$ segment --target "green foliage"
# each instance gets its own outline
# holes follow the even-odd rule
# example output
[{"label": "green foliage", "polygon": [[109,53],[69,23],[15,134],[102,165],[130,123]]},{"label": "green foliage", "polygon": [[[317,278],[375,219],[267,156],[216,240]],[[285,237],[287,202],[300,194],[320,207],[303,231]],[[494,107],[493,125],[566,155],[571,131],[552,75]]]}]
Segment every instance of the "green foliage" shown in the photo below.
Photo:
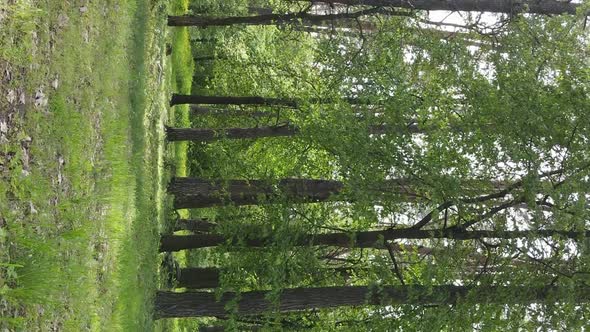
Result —
[{"label": "green foliage", "polygon": [[[228,241],[219,247],[178,254],[181,264],[222,267],[221,286],[215,293],[267,290],[274,305],[284,288],[347,285],[372,285],[376,290],[385,285],[413,284],[426,285],[460,284],[473,285],[558,285],[570,287],[586,279],[575,271],[584,271],[584,243],[558,239],[540,239],[458,241],[434,239],[404,239],[390,243],[400,249],[392,253],[383,249],[341,249],[311,245],[315,233],[348,232],[352,239],[363,231],[413,225],[432,212],[427,229],[467,225],[477,229],[587,229],[588,123],[588,42],[581,29],[580,20],[570,17],[517,16],[492,38],[472,32],[445,37],[426,31],[411,18],[367,18],[377,29],[360,37],[349,31],[324,36],[304,33],[290,26],[237,26],[196,30],[173,29],[173,36],[196,40],[191,46],[193,55],[213,55],[217,58],[196,63],[191,90],[195,94],[288,98],[298,100],[298,109],[262,106],[225,106],[221,115],[190,115],[192,128],[222,128],[268,126],[290,123],[301,130],[297,137],[215,141],[175,144],[175,149],[188,152],[186,170],[176,174],[215,179],[264,179],[275,185],[276,193],[260,206],[241,207],[231,206],[180,212],[182,217],[209,218]],[[268,329],[332,331],[518,330],[580,328],[587,306],[474,304],[480,299],[467,296],[452,306],[399,305],[380,307],[343,308],[291,314],[271,312],[251,320],[235,314],[236,300],[229,305],[230,321],[220,323],[238,330],[251,323]],[[285,178],[319,178],[343,181],[342,201],[313,204],[294,204],[279,193],[277,182]],[[247,14],[249,2],[194,2],[192,12],[220,16]],[[416,198],[391,190],[387,179],[404,179]],[[279,12],[296,11],[297,4],[275,1],[263,5]],[[264,238],[265,248],[248,248],[247,240]],[[508,194],[498,195],[500,183],[517,183]],[[195,321],[179,320],[178,329],[194,328]],[[335,267],[352,269],[348,275],[333,272]],[[186,47],[176,56],[189,61]],[[407,131],[409,124],[419,127],[420,134]],[[182,151],[176,155],[182,169],[184,155]],[[475,200],[495,192],[499,197]],[[177,82],[177,89],[185,94],[186,87]],[[347,97],[360,101],[359,105],[348,102]],[[381,133],[369,134],[376,128],[384,128]],[[250,116],[252,112],[267,112],[261,116]],[[445,202],[451,208],[435,209]],[[189,74],[176,73],[176,80]],[[509,303],[512,294],[503,294]],[[183,119],[176,124],[189,126]],[[300,245],[304,238],[310,245]]]},{"label": "green foliage", "polygon": [[[149,301],[156,287],[154,277],[158,262],[155,248],[158,224],[163,217],[161,207],[152,203],[161,200],[162,192],[158,169],[162,159],[163,115],[159,110],[167,105],[163,84],[158,79],[157,61],[161,61],[165,47],[163,35],[145,31],[147,26],[161,25],[163,21],[162,3],[130,2],[110,1],[73,6],[61,2],[17,1],[9,5],[1,4],[0,40],[4,46],[0,54],[3,75],[10,75],[11,80],[0,82],[1,106],[9,113],[2,113],[2,122],[8,120],[8,133],[3,130],[0,157],[0,296],[2,300],[0,327],[12,330],[145,330],[153,326]],[[6,93],[11,90],[23,91],[23,101],[6,103]],[[136,193],[136,186],[146,189]]]}]

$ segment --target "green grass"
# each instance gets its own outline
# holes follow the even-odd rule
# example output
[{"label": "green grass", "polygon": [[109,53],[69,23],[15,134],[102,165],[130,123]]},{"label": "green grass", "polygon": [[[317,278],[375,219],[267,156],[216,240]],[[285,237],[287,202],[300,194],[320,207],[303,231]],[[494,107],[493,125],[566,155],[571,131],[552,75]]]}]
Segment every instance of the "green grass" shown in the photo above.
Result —
[{"label": "green grass", "polygon": [[[173,28],[168,30],[168,41],[172,48],[172,53],[169,58],[170,64],[168,68],[169,86],[170,91],[176,93],[187,94],[191,93],[194,64],[190,40],[189,28],[180,27],[182,28]],[[172,172],[167,176],[188,176],[188,142],[169,143],[166,157],[169,162]],[[158,321],[156,325],[156,330],[163,331],[194,331],[199,327],[194,319],[167,319]],[[170,108],[170,117],[167,125],[173,127],[191,127],[189,105],[178,105]],[[169,13],[178,15],[187,13],[189,4],[189,0],[174,0],[169,3]],[[186,261],[186,252],[179,252],[173,254],[174,259],[183,265]],[[189,218],[189,210],[177,210],[177,216],[184,218]],[[161,289],[168,286],[163,279],[160,284]],[[167,229],[171,227],[170,222]]]},{"label": "green grass", "polygon": [[[0,80],[0,121],[9,128],[2,133],[0,148],[0,300],[0,328],[27,331],[65,330],[146,331],[152,328],[151,302],[157,282],[155,273],[159,263],[157,252],[159,225],[167,214],[163,209],[163,124],[166,118],[168,86],[165,80],[166,64],[163,60],[165,44],[165,1],[99,1],[77,6],[57,1],[22,0],[13,5],[0,4],[7,14],[0,26],[0,70],[10,72],[11,80]],[[6,98],[15,93],[17,100]],[[25,104],[18,101],[22,93]]]},{"label": "green grass", "polygon": [[[183,27],[170,29],[170,42],[173,51],[171,55],[171,90],[176,93],[187,94],[191,94],[192,77],[194,70],[194,65],[190,42],[189,28]],[[187,152],[188,146],[187,142],[180,142],[174,144],[175,167],[177,176],[187,176]],[[190,127],[189,109],[189,105],[179,105],[171,108],[173,123],[169,124],[178,127]],[[186,0],[171,1],[171,6],[170,10],[171,14],[184,14],[188,9],[189,2]]]}]

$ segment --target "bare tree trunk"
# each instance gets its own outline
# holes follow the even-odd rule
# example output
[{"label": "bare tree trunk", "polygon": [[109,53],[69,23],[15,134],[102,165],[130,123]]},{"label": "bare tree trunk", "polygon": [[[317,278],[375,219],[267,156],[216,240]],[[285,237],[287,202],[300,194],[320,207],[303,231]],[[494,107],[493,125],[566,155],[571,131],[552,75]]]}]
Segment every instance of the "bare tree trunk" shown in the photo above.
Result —
[{"label": "bare tree trunk", "polygon": [[444,1],[436,0],[413,0],[409,1],[405,0],[311,0],[311,3],[333,3],[351,6],[360,6],[395,7],[422,10],[468,11],[493,12],[513,14],[523,12],[548,15],[557,14],[575,14],[578,4],[567,1],[543,0],[451,0]]},{"label": "bare tree trunk", "polygon": [[[346,197],[338,197],[344,187],[343,183],[339,181],[318,179],[283,179],[277,183],[261,180],[209,180],[197,178],[181,178],[177,177],[172,180],[168,187],[168,192],[174,196],[174,205],[175,209],[192,208],[201,208],[222,205],[252,205],[266,203],[280,199],[295,202],[305,203],[320,202],[331,200],[346,200]],[[398,195],[409,201],[415,200],[417,194],[408,187],[407,179],[391,179],[369,189],[379,195],[387,194]]]},{"label": "bare tree trunk", "polygon": [[293,136],[299,133],[299,129],[297,127],[288,125],[282,125],[278,126],[271,126],[248,128],[205,129],[189,128],[176,128],[166,127],[166,137],[168,141],[193,141],[208,142],[223,139],[251,139],[267,137],[276,137]]},{"label": "bare tree trunk", "polygon": [[[493,238],[498,239],[533,238],[538,238],[556,236],[573,239],[590,237],[590,231],[582,232],[554,230],[519,231],[484,231],[480,230],[470,231],[449,228],[438,230],[425,230],[408,228],[373,231],[366,231],[353,233],[343,232],[338,233],[306,234],[293,243],[298,246],[313,245],[321,245],[351,248],[384,248],[384,242],[399,239],[441,239],[464,240]],[[196,234],[194,235],[165,235],[161,236],[160,252],[200,248],[216,246],[233,240],[217,234]],[[247,247],[263,247],[273,240],[272,238],[261,237],[257,238],[243,239],[239,242]]]},{"label": "bare tree trunk", "polygon": [[[300,100],[284,98],[272,98],[256,96],[215,96],[189,95],[173,94],[170,102],[170,106],[185,104],[206,104],[229,105],[252,105],[275,106],[281,106],[293,108],[298,108]],[[374,103],[368,99],[350,98],[345,97],[340,99],[326,98],[312,98],[305,101],[311,104],[323,104],[334,103],[340,101],[348,103],[352,105],[378,105],[379,102]]]},{"label": "bare tree trunk", "polygon": [[217,224],[212,223],[205,219],[180,219],[176,221],[176,225],[174,229],[175,231],[186,230],[194,232],[208,233],[214,230]]},{"label": "bare tree trunk", "polygon": [[[255,139],[269,137],[290,137],[298,135],[300,131],[298,127],[290,125],[283,125],[279,126],[271,126],[247,128],[200,129],[198,128],[178,128],[166,127],[166,136],[168,141],[190,141],[207,142],[225,139]],[[396,131],[392,126],[384,125],[374,125],[369,127],[368,134],[385,134],[388,132],[393,132],[397,134],[410,133],[423,133],[415,123],[411,123]]]},{"label": "bare tree trunk", "polygon": [[[449,285],[431,286],[408,285],[404,286],[383,286],[378,289],[364,286],[303,288],[284,289],[281,294],[276,308],[268,299],[269,291],[253,291],[240,293],[237,311],[238,315],[255,315],[264,313],[277,308],[281,312],[285,312],[349,306],[376,305],[452,305],[469,296],[469,300],[475,303],[524,304],[548,302],[585,303],[590,300],[590,287],[580,287],[574,291],[569,288],[554,286],[462,286]],[[208,292],[191,292],[179,293],[167,291],[158,291],[155,301],[155,318],[192,317],[214,316],[221,317],[228,315],[225,310],[226,305],[236,297],[236,293],[227,293],[222,296],[220,301],[216,301],[216,294]]]},{"label": "bare tree trunk", "polygon": [[381,14],[388,15],[410,16],[406,13],[399,13],[381,8],[372,8],[350,13],[340,13],[334,14],[316,15],[304,12],[281,14],[268,14],[252,16],[219,17],[199,16],[192,16],[188,15],[182,16],[168,16],[168,26],[193,26],[203,28],[213,26],[227,26],[240,24],[245,25],[270,25],[290,23],[302,23],[308,25],[314,25],[341,19],[352,19],[367,15]]},{"label": "bare tree trunk", "polygon": [[[182,288],[197,289],[216,288],[220,286],[220,277],[221,271],[216,268],[191,268],[183,268],[178,271],[177,280],[177,287]],[[340,267],[338,268],[326,268],[324,272],[334,275],[338,275],[348,279],[354,270],[360,270],[360,269]]]},{"label": "bare tree trunk", "polygon": [[206,107],[194,105],[191,108],[191,112],[195,115],[201,115],[224,116],[232,116],[253,117],[257,118],[264,117],[277,117],[279,113],[270,111],[252,111],[248,110],[244,111],[242,110],[220,109],[213,109]]},{"label": "bare tree trunk", "polygon": [[230,105],[255,105],[278,106],[283,106],[295,108],[297,107],[297,102],[291,99],[271,98],[252,96],[214,96],[192,95],[187,95],[173,94],[170,102],[170,106],[185,104],[207,104]]},{"label": "bare tree trunk", "polygon": [[215,288],[219,287],[220,281],[219,282],[220,273],[219,269],[215,268],[183,268],[179,270],[177,277],[177,287],[183,288],[200,289],[211,288]]}]

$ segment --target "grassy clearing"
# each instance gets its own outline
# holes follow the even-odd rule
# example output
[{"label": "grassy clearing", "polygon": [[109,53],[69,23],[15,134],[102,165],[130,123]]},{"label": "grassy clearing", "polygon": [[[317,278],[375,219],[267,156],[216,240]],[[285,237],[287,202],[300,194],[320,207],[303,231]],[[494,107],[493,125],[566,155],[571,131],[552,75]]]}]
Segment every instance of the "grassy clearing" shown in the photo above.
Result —
[{"label": "grassy clearing", "polygon": [[164,80],[165,64],[163,60],[165,3],[157,1],[115,1],[85,2],[77,7],[57,1],[0,1],[0,42],[3,46],[0,52],[0,245],[0,329],[31,331],[68,330],[146,331],[152,327],[150,302],[156,283],[158,225],[166,214],[159,203],[162,199],[163,124],[166,119],[167,86]]},{"label": "grassy clearing", "polygon": [[[194,65],[191,48],[189,30],[185,27],[169,29],[170,39],[170,43],[172,47],[171,62],[171,91],[183,94],[191,94],[192,77],[194,70]],[[180,176],[187,176],[187,152],[188,146],[187,142],[174,143],[174,157],[175,175]],[[181,105],[171,108],[171,118],[173,122],[169,126],[184,127],[190,127],[189,110],[189,105]],[[176,0],[170,2],[170,13],[178,15],[186,13],[189,5],[189,0]]]},{"label": "grassy clearing", "polygon": [[[183,27],[168,29],[168,41],[173,50],[169,58],[170,63],[168,67],[169,87],[170,91],[175,93],[190,94],[192,90],[192,82],[195,69],[189,29]],[[187,158],[189,146],[188,142],[175,142],[168,145],[166,156],[172,172],[167,176],[189,176],[188,166],[189,162]],[[155,326],[157,331],[196,331],[199,323],[194,319],[167,319],[158,321]],[[191,127],[190,110],[188,105],[179,105],[170,108],[170,115],[167,125],[173,127]],[[169,3],[169,13],[175,15],[185,14],[188,10],[189,0],[174,0]],[[168,262],[172,259],[182,265],[186,265],[186,252],[178,252],[166,258]],[[171,216],[168,225],[168,231],[172,226],[171,222],[175,217],[190,218],[189,210],[178,210],[176,216]],[[161,277],[160,288],[167,288],[171,285],[165,280],[169,277],[165,274],[168,269],[164,269]]]}]

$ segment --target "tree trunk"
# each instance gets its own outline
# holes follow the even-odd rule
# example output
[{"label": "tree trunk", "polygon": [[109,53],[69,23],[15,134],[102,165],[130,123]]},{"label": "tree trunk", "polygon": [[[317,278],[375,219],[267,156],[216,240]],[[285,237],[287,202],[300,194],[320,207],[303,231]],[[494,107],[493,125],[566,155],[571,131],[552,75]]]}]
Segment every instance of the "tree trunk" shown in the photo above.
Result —
[{"label": "tree trunk", "polygon": [[[199,289],[216,288],[220,286],[220,281],[219,277],[221,272],[218,268],[183,268],[178,271],[176,287],[180,288]],[[345,278],[349,278],[354,270],[359,270],[357,269],[340,267],[342,268],[329,268],[325,269],[325,272],[335,275],[339,275]]]},{"label": "tree trunk", "polygon": [[268,14],[252,16],[221,17],[195,16],[186,15],[182,16],[168,16],[168,26],[193,26],[203,28],[213,26],[227,26],[240,24],[245,25],[270,25],[290,23],[302,23],[308,25],[314,25],[341,19],[354,19],[363,16],[377,14],[391,15],[410,16],[406,13],[399,13],[381,8],[372,8],[350,13],[343,13],[319,15],[310,14],[306,12],[302,12],[282,14]]},{"label": "tree trunk", "polygon": [[[309,234],[300,237],[293,244],[297,246],[316,245],[321,245],[352,248],[384,248],[384,242],[399,239],[441,239],[464,240],[493,238],[498,239],[535,238],[558,236],[573,239],[590,237],[590,231],[582,232],[554,230],[519,231],[469,231],[449,228],[440,230],[425,230],[408,228],[374,231],[366,231],[354,233],[347,233],[343,232],[337,233]],[[233,239],[229,239],[217,234],[197,234],[193,235],[161,235],[160,252],[175,251],[216,246],[229,242],[233,244]],[[240,243],[247,247],[263,247],[273,240],[272,238],[261,237],[240,240]]]},{"label": "tree trunk", "polygon": [[217,224],[212,223],[205,219],[178,219],[174,231],[186,230],[196,232],[208,233],[214,230]]},{"label": "tree trunk", "polygon": [[248,128],[205,129],[189,128],[176,128],[166,127],[166,137],[168,141],[192,141],[207,142],[224,139],[250,139],[268,137],[276,137],[293,136],[299,133],[299,129],[297,127],[289,125],[282,125],[278,126],[271,126]]},{"label": "tree trunk", "polygon": [[[256,96],[215,96],[189,95],[173,94],[170,102],[170,106],[185,104],[207,104],[230,105],[252,105],[275,106],[281,106],[293,108],[298,108],[300,102],[303,102],[295,99],[281,98],[271,98]],[[305,101],[311,104],[324,104],[333,103],[339,101],[346,102],[352,105],[379,105],[367,99],[351,98],[344,97],[339,100],[331,98],[312,98]]]},{"label": "tree trunk", "polygon": [[207,104],[230,105],[254,105],[277,106],[283,106],[295,108],[297,107],[297,103],[291,99],[269,98],[254,96],[241,96],[237,97],[233,96],[214,96],[192,95],[187,95],[173,94],[170,102],[170,106],[185,104]]},{"label": "tree trunk", "polygon": [[[199,208],[232,204],[236,206],[261,204],[269,202],[270,200],[283,199],[293,202],[305,203],[320,202],[331,200],[345,200],[347,197],[338,197],[342,192],[344,185],[341,181],[313,179],[283,179],[277,183],[261,180],[209,180],[197,178],[183,178],[177,177],[172,180],[168,187],[168,192],[174,196],[174,209]],[[406,179],[393,179],[369,189],[377,194],[393,194],[401,196],[410,202],[416,198],[416,194],[409,187]]]},{"label": "tree trunk", "polygon": [[[207,142],[225,139],[255,139],[267,137],[290,137],[298,135],[300,132],[299,128],[291,125],[283,125],[279,126],[273,126],[246,128],[203,129],[193,128],[176,128],[166,127],[166,136],[168,141],[188,141]],[[396,131],[392,126],[384,125],[374,125],[369,127],[369,134],[384,134],[392,131],[399,134],[408,133],[419,133],[424,132],[414,123],[410,123],[402,129]]]},{"label": "tree trunk", "polygon": [[523,12],[548,15],[555,14],[575,14],[579,4],[573,3],[566,1],[544,0],[449,0],[445,1],[435,0],[414,0],[410,1],[404,0],[311,0],[312,3],[323,3],[340,4],[350,6],[360,6],[397,7],[402,8],[422,10],[468,11],[489,12],[505,13],[512,14]]},{"label": "tree trunk", "polygon": [[224,116],[232,116],[253,117],[257,118],[264,117],[276,117],[278,116],[277,112],[267,111],[251,111],[247,110],[245,111],[241,110],[221,109],[213,109],[206,107],[194,105],[191,108],[191,112],[195,115],[201,115]]},{"label": "tree trunk", "polygon": [[[364,286],[303,288],[286,289],[281,293],[276,308],[267,298],[269,291],[256,291],[242,292],[239,297],[237,315],[257,315],[276,309],[281,312],[285,312],[349,306],[378,305],[453,305],[464,300],[476,303],[491,304],[524,304],[548,302],[584,303],[590,301],[590,287],[580,287],[574,290],[556,286],[460,286],[450,285],[430,286],[409,285],[405,286],[383,286],[378,289]],[[158,291],[155,300],[155,318],[192,317],[212,316],[221,317],[228,315],[225,308],[228,303],[235,299],[236,293],[227,293],[222,296],[220,301],[216,301],[216,294],[208,292],[192,292],[178,293],[167,291]]]},{"label": "tree trunk", "polygon": [[219,277],[220,273],[219,269],[215,268],[183,268],[179,270],[177,277],[177,287],[182,288],[200,289],[211,288],[216,288],[220,286]]}]

